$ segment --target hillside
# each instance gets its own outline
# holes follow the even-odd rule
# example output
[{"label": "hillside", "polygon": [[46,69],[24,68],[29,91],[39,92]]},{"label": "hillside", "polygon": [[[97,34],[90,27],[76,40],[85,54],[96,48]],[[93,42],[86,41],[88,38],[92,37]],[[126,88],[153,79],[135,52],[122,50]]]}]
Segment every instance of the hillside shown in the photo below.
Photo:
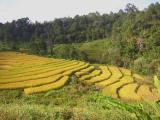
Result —
[{"label": "hillside", "polygon": [[[0,52],[0,89],[1,99],[0,103],[2,107],[0,109],[1,112],[0,117],[1,119],[20,118],[24,117],[24,119],[38,119],[41,115],[47,117],[47,116],[51,119],[84,119],[85,115],[87,119],[101,119],[108,118],[109,114],[112,113],[111,118],[119,119],[119,118],[123,119],[123,117],[127,119],[136,119],[149,118],[154,116],[158,119],[158,112],[154,112],[160,108],[155,109],[154,106],[158,107],[158,103],[153,102],[160,100],[160,96],[157,90],[152,83],[148,81],[143,77],[127,69],[121,68],[115,66],[95,65],[90,64],[85,62],[74,60],[70,60],[50,58],[39,57],[34,55],[29,55],[21,53],[15,52]],[[97,116],[100,112],[105,113],[101,116]],[[148,112],[152,112],[153,116],[148,114]],[[146,107],[142,109],[139,105]],[[40,119],[49,119],[43,117]],[[53,109],[56,113],[51,112]],[[48,113],[44,113],[47,109]],[[125,116],[120,115],[125,113]],[[16,107],[15,111],[12,110]],[[82,107],[87,105],[88,107]],[[113,109],[115,105],[116,109]],[[57,106],[53,108],[50,107]],[[20,113],[17,111],[21,111]]]},{"label": "hillside", "polygon": [[[135,70],[137,72],[147,75],[159,74],[160,54],[160,6],[159,2],[150,5],[144,10],[139,10],[135,5],[131,4],[127,4],[124,10],[120,10],[116,13],[111,12],[110,14],[101,14],[97,12],[84,15],[80,16],[78,15],[72,18],[68,17],[63,18],[59,18],[52,21],[41,23],[37,22],[33,23],[29,18],[23,18],[10,22],[4,23],[0,23],[0,51],[11,50],[34,54],[39,55],[48,55],[53,56],[53,52],[55,57],[59,56],[76,59],[92,62],[105,63],[123,67]],[[57,55],[54,47],[61,44],[68,44],[61,47],[70,53],[64,52],[63,50]],[[69,44],[75,44],[73,43],[82,44],[80,51],[74,51],[78,48]],[[63,47],[69,45],[73,50],[69,48],[65,48]],[[83,43],[89,41],[94,43]],[[103,40],[102,43],[97,41],[99,40]],[[62,55],[60,54],[62,51]],[[98,59],[100,56],[100,60]]]},{"label": "hillside", "polygon": [[[142,53],[144,54],[138,53],[137,52],[134,56],[134,59],[130,59],[129,56],[128,58],[129,52],[127,56],[123,54],[122,56],[119,46],[111,40],[109,39],[101,39],[99,40],[86,42],[82,43],[62,44],[56,44],[53,49],[53,54],[48,56],[52,57],[63,58],[72,59],[83,60],[92,63],[107,64],[114,65],[122,67],[128,68],[134,71],[144,75],[151,76],[155,75],[160,73],[159,67],[160,69],[159,51],[155,49],[153,50],[157,52],[155,52],[147,50]],[[159,47],[156,48],[159,49]]]},{"label": "hillside", "polygon": [[[143,6],[147,3],[148,7],[143,9],[137,8],[134,4],[128,3],[125,8],[116,12],[104,13],[102,14],[98,12],[88,13],[84,15],[78,15],[71,17],[56,18],[51,10],[57,2],[53,0],[54,4],[50,4],[51,0],[45,1],[49,6],[42,5],[38,11],[40,1],[31,4],[28,0],[24,0],[30,3],[23,8],[19,0],[15,0],[10,3],[7,1],[0,2],[2,16],[5,21],[13,16],[18,19],[3,23],[0,22],[0,120],[160,120],[160,3],[152,0],[151,4],[137,0],[137,3]],[[40,18],[45,19],[42,13],[35,14],[35,12],[50,10],[44,14],[54,19],[51,21],[38,22],[38,21],[33,22],[28,17],[17,18],[19,14],[12,9],[19,9],[22,16],[27,16],[26,12],[34,13],[33,18]],[[64,10],[68,7],[62,5],[63,1],[58,9],[58,11],[53,11],[58,15],[59,10]],[[112,1],[104,1],[109,5],[113,2],[113,11],[118,6]],[[101,9],[106,10],[109,8],[96,5]],[[10,17],[6,14],[11,12],[15,12]],[[93,0],[88,5],[93,7]],[[20,7],[11,8],[12,4]],[[34,6],[33,10],[29,9],[32,4]],[[86,1],[79,1],[86,5]],[[69,5],[77,9],[72,3]],[[11,7],[6,7],[7,4]],[[3,7],[1,3],[6,6]],[[74,2],[79,5],[78,2]],[[103,3],[96,1],[98,3]],[[77,12],[73,10],[72,12]]]}]

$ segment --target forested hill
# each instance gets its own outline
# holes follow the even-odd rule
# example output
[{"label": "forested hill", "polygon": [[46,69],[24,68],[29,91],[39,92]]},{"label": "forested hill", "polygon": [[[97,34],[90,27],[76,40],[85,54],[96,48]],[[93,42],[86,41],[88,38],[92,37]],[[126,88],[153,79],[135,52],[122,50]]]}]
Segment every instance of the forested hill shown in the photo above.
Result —
[{"label": "forested hill", "polygon": [[[156,68],[157,70],[157,62],[160,63],[160,3],[150,4],[145,10],[140,10],[135,6],[131,4],[127,4],[124,10],[120,10],[116,13],[111,12],[110,14],[99,14],[98,12],[94,13],[90,13],[87,15],[80,16],[78,15],[73,18],[69,17],[62,18],[56,19],[53,21],[41,23],[37,22],[33,23],[29,18],[24,18],[5,23],[0,23],[0,50],[13,50],[33,53],[36,54],[53,54],[54,52],[52,48],[57,44],[79,43],[96,40],[102,39],[106,40],[106,42],[110,41],[109,49],[110,55],[117,57],[109,61],[105,61],[105,63],[111,63],[111,61],[119,61],[114,63],[120,66],[131,66],[130,62],[131,63],[136,62],[139,67],[144,69],[148,67],[152,68],[152,70]],[[84,50],[81,52],[87,55]],[[149,67],[148,63],[152,63]],[[102,54],[102,50],[101,52],[97,54]]]},{"label": "forested hill", "polygon": [[[131,39],[135,38],[139,44],[144,42],[144,39],[152,37],[157,37],[160,24],[160,3],[151,4],[151,5],[146,9],[140,12],[135,6],[131,4],[127,4],[125,10],[121,10],[117,13],[104,14],[102,15],[97,12],[95,13],[90,13],[87,15],[80,16],[78,15],[73,18],[68,17],[66,18],[55,19],[54,21],[41,23],[37,22],[34,23],[29,20],[29,18],[24,18],[5,23],[5,24],[0,23],[0,40],[3,44],[5,49],[9,48],[14,49],[18,49],[22,47],[23,48],[23,44],[29,43],[32,49],[32,45],[36,45],[41,48],[38,49],[45,49],[46,45],[50,45],[56,43],[66,43],[81,42],[89,40],[93,40],[112,37],[113,40],[125,41],[127,42],[132,41]],[[158,38],[152,43],[160,44]],[[142,47],[144,45],[139,45]]]}]

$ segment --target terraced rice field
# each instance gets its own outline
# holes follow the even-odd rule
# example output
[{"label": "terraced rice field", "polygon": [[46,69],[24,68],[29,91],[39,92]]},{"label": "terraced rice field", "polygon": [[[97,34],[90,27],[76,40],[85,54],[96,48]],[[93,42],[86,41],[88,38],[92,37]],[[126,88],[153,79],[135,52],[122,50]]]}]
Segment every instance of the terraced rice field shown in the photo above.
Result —
[{"label": "terraced rice field", "polygon": [[95,66],[85,62],[74,60],[57,59],[40,57],[38,56],[24,54],[16,52],[0,52],[0,90],[11,89],[24,89],[24,94],[28,95],[29,94],[45,92],[50,90],[57,89],[62,87],[68,83],[70,79],[70,76],[75,75],[78,79],[78,80],[86,85],[93,85],[99,89],[105,95],[125,100],[150,100],[155,101],[160,100],[160,96],[157,90],[153,85],[145,83],[145,78],[137,74],[131,72],[130,70],[113,66],[102,66],[104,65]]}]

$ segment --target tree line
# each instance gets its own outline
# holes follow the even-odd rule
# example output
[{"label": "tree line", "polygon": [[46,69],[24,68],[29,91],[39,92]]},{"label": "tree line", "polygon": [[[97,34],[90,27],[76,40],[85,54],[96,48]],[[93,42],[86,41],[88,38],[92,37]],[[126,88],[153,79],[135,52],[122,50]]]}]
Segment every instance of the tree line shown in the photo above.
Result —
[{"label": "tree line", "polygon": [[[56,44],[63,43],[74,43],[94,40],[106,38],[110,38],[114,40],[124,40],[124,42],[129,41],[132,37],[132,36],[136,37],[140,36],[145,37],[149,37],[151,34],[147,34],[147,30],[154,26],[159,28],[160,10],[160,3],[156,3],[150,5],[147,9],[140,11],[137,8],[137,7],[131,4],[127,4],[125,9],[121,10],[117,13],[112,12],[109,14],[101,14],[97,12],[93,13],[89,13],[88,15],[81,15],[83,16],[76,15],[74,18],[68,17],[56,19],[53,21],[41,23],[37,22],[33,23],[29,18],[23,18],[2,24],[0,22],[0,45],[1,49],[21,50],[21,49],[25,50],[31,49],[35,49],[29,51],[34,51],[38,53],[45,53],[52,52],[51,48]],[[144,41],[140,38],[139,42],[141,43]],[[154,41],[158,44],[160,44],[159,41]],[[141,44],[140,47],[144,47]]]}]

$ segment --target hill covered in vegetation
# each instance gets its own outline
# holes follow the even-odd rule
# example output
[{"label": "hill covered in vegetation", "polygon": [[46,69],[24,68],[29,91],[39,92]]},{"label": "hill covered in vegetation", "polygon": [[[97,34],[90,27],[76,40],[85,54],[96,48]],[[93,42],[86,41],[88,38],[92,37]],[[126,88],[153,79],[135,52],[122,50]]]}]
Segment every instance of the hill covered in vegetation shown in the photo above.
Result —
[{"label": "hill covered in vegetation", "polygon": [[52,21],[46,21],[42,23],[38,22],[32,22],[28,17],[11,21],[13,22],[0,23],[0,119],[5,120],[21,119],[26,120],[50,120],[48,119],[98,120],[112,119],[117,120],[160,120],[160,3],[158,2],[148,6],[143,10],[139,10],[134,4],[127,4],[125,9],[121,9],[118,13],[101,14],[97,12],[81,16],[58,18]]},{"label": "hill covered in vegetation", "polygon": [[[137,7],[131,4],[127,4],[126,8],[123,10],[121,10],[117,13],[104,14],[102,15],[97,12],[86,15],[80,16],[78,15],[73,18],[68,17],[66,18],[60,18],[53,21],[41,23],[37,22],[34,23],[29,20],[29,18],[24,18],[10,22],[4,23],[0,23],[0,50],[14,50],[26,52],[35,54],[48,55],[55,55],[60,56],[54,51],[57,44],[62,44],[81,43],[89,41],[99,40],[103,39],[102,45],[104,43],[108,49],[101,48],[99,41],[97,50],[102,52],[92,53],[96,56],[104,56],[100,60],[96,60],[98,58],[90,58],[86,52],[85,49],[90,49],[92,48],[87,48],[87,44],[83,51],[79,52],[83,55],[83,60],[87,60],[90,62],[97,62],[101,63],[112,64],[129,68],[133,68],[135,70],[144,74],[155,74],[157,73],[160,60],[159,58],[160,54],[160,5],[157,1],[157,3],[149,5],[146,9],[139,11]],[[67,57],[82,59],[81,57],[74,55],[75,51],[73,50],[72,55]],[[112,56],[107,57],[105,56],[112,54]],[[68,49],[66,44],[66,48],[64,49]],[[65,54],[71,54],[70,52]],[[96,50],[96,46],[94,46],[94,47]],[[68,46],[71,47],[71,45]]]}]

